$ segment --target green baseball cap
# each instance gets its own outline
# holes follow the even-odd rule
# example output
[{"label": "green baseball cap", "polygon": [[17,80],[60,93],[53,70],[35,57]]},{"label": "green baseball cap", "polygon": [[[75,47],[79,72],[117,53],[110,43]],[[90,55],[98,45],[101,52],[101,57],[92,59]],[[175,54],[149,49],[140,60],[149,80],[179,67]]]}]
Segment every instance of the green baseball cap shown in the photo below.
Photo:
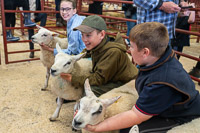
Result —
[{"label": "green baseball cap", "polygon": [[106,31],[107,27],[105,22],[103,18],[97,15],[93,15],[86,17],[79,26],[74,28],[73,30],[75,31],[78,30],[85,33],[89,33],[95,30],[98,30],[102,31],[102,30]]}]

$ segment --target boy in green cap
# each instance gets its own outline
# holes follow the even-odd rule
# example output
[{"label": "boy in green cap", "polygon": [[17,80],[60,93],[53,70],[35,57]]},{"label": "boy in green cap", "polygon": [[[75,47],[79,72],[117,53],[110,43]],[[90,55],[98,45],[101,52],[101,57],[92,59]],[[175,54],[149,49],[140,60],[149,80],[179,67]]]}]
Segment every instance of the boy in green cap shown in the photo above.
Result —
[{"label": "boy in green cap", "polygon": [[73,85],[78,86],[83,86],[84,84],[85,79],[88,78],[92,89],[96,96],[100,96],[102,94],[107,92],[112,89],[120,86],[135,78],[138,72],[137,68],[132,63],[126,53],[126,46],[123,44],[124,42],[120,34],[117,35],[114,41],[111,41],[109,37],[106,34],[106,30],[107,28],[104,19],[99,16],[95,15],[91,15],[91,16],[86,17],[83,21],[80,26],[79,26],[73,29],[81,31],[82,35],[82,39],[85,45],[88,52],[90,52],[92,60],[93,68],[92,66],[92,71],[90,75],[81,75],[77,74],[73,75],[67,74],[62,73],[61,76],[62,78],[72,82]]}]

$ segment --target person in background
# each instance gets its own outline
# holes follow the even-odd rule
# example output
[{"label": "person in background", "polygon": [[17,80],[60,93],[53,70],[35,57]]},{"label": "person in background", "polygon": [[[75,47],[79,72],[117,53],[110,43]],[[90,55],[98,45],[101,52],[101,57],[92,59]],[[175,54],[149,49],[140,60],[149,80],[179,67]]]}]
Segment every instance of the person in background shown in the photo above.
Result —
[{"label": "person in background", "polygon": [[[136,20],[137,20],[137,8],[135,4],[124,4],[123,2],[122,6],[122,10],[123,10],[125,14],[125,18]],[[127,32],[126,36],[130,36],[129,35],[130,30],[137,24],[134,22],[126,21],[127,27]],[[130,46],[130,42],[129,39],[126,39],[126,43]],[[131,1],[133,0],[128,0]]]},{"label": "person in background", "polygon": [[103,3],[104,2],[96,1],[92,2],[94,3],[89,4],[89,8],[88,13],[90,13],[102,15]]},{"label": "person in background", "polygon": [[[62,18],[59,13],[56,13],[56,26],[60,27],[65,26],[66,26],[66,23]],[[56,11],[60,11],[60,4],[61,0],[55,0],[56,10]]]},{"label": "person in background", "polygon": [[[195,67],[192,67],[194,68],[190,70],[189,75],[191,75],[199,79],[200,79],[200,61],[196,61],[198,62],[196,63]],[[198,85],[200,85],[200,82],[198,82]],[[199,57],[200,59],[200,56]]]},{"label": "person in background", "polygon": [[178,13],[181,9],[179,6],[179,0],[133,0],[134,4],[136,4],[137,8],[137,24],[138,24],[146,22],[158,22],[162,23],[167,27],[169,36],[170,38],[169,44],[171,44],[171,39],[173,39],[175,34],[175,28],[177,15]]},{"label": "person in background", "polygon": [[133,79],[137,76],[138,70],[134,64],[133,66],[133,64],[127,55],[126,50],[127,52],[126,45],[125,46],[124,43],[123,39],[120,34],[117,34],[117,35],[114,41],[111,41],[111,38],[106,35],[107,26],[103,18],[97,15],[92,15],[87,17],[83,20],[83,21],[80,26],[74,28],[74,30],[78,30],[81,31],[82,35],[82,39],[85,44],[87,51],[90,52],[91,56],[92,64],[92,70],[90,74],[89,75],[85,75],[75,74],[74,75],[62,73],[61,76],[63,79],[67,80],[73,84],[75,86],[79,87],[83,87],[86,78],[88,78],[91,86],[91,88],[95,95],[98,96],[109,91],[114,88],[118,87],[128,82]]},{"label": "person in background", "polygon": [[[28,0],[4,0],[4,9],[7,10],[16,10],[16,7],[23,7],[23,10],[29,10],[29,5],[27,1]],[[16,22],[15,13],[5,13],[5,19],[6,27],[15,27]],[[24,26],[27,27],[33,27],[37,24],[31,21],[30,13],[24,13]],[[21,39],[18,37],[14,37],[12,32],[10,31],[12,30],[6,30],[6,37],[7,41],[17,41]]]},{"label": "person in background", "polygon": [[[196,65],[194,65],[196,66],[192,68],[194,69],[190,69],[192,70],[188,73],[191,75],[195,77],[200,79],[200,61],[197,61]],[[200,19],[200,11],[197,12],[197,13]],[[200,82],[197,84],[200,85]],[[200,59],[200,56],[199,57]]]},{"label": "person in background", "polygon": [[172,128],[190,121],[196,118],[200,117],[200,97],[199,93],[195,88],[194,83],[184,69],[181,63],[176,59],[175,54],[170,45],[168,45],[169,40],[169,36],[166,27],[162,24],[158,22],[147,22],[145,23],[139,24],[133,27],[130,33],[129,37],[131,45],[130,49],[132,57],[135,63],[139,64],[139,72],[135,82],[135,87],[137,91],[139,96],[135,104],[131,110],[121,113],[107,119],[96,125],[86,125],[85,129],[92,132],[101,132],[106,131],[117,130],[121,129],[119,133],[140,133],[138,132],[147,133],[152,132],[157,133],[166,132]]},{"label": "person in background", "polygon": [[[82,52],[85,47],[85,45],[83,41],[82,40],[82,36],[80,31],[73,31],[73,28],[76,27],[82,23],[82,22],[85,18],[85,16],[79,16],[77,13],[77,9],[76,0],[61,0],[60,7],[60,14],[62,18],[66,21],[67,21],[67,33],[68,43],[68,47],[67,49],[63,49],[64,52],[70,55],[76,55]],[[57,50],[55,48],[51,48],[43,44],[41,44],[41,48],[45,49],[46,50],[54,52],[54,56],[55,55],[57,54]]]},{"label": "person in background", "polygon": [[[183,10],[181,10],[178,15],[178,16],[176,24],[176,28],[185,30],[189,31],[190,25],[191,24],[195,22],[195,11]],[[176,32],[175,37],[172,41],[171,44],[173,49],[179,52],[182,52],[183,51],[183,47],[186,46],[190,46],[190,35],[182,33],[180,33]],[[195,7],[194,3],[188,3],[187,1],[185,2],[182,0],[182,5],[180,6],[185,7],[192,6],[194,9]],[[177,54],[177,58],[179,59],[180,57],[181,56]]]},{"label": "person in background", "polygon": [[[31,13],[31,19],[35,21],[36,22],[40,22],[40,26],[44,26],[46,25],[47,15],[46,13]],[[39,0],[28,0],[30,9],[32,11],[37,11],[35,10],[40,11],[41,9],[41,1]],[[34,30],[32,29],[28,29],[29,40],[31,40],[31,38],[34,34]],[[30,51],[31,50],[35,49],[34,48],[34,44],[31,42],[29,42]],[[34,51],[32,51],[29,56],[30,58],[34,58]]]}]

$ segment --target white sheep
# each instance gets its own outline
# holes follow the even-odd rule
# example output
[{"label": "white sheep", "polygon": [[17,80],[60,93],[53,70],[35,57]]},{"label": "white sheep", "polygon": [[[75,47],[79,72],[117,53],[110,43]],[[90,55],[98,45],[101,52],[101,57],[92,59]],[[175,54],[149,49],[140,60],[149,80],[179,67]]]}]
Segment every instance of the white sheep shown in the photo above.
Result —
[{"label": "white sheep", "polygon": [[[31,37],[32,42],[35,43],[42,44],[42,43],[52,48],[55,48],[56,46],[57,41],[61,46],[61,48],[66,49],[68,47],[68,43],[67,38],[59,38],[57,33],[52,32],[45,28],[41,27],[37,25],[38,31],[38,33],[37,33]],[[50,69],[54,62],[54,56],[53,52],[48,51],[41,48],[41,50],[40,59],[43,64],[46,68],[47,69],[46,74],[46,79],[44,87],[43,86],[42,90],[46,90],[47,86],[48,88],[48,83],[50,75]]]},{"label": "white sheep", "polygon": [[[74,118],[72,122],[72,125],[74,129],[78,130],[82,129],[82,133],[88,132],[81,128],[83,128],[88,124],[94,125],[104,120],[105,119],[120,113],[123,112],[127,111],[131,109],[135,103],[138,97],[137,91],[134,88],[135,80],[133,80],[122,86],[114,89],[102,95],[98,98],[94,94],[91,90],[88,79],[85,82],[85,90],[86,96],[81,99],[80,102],[75,105],[74,109],[76,113]],[[111,131],[108,133],[116,133],[120,131],[118,131]],[[120,99],[118,98],[121,97]]]},{"label": "white sheep", "polygon": [[70,100],[77,100],[81,98],[83,94],[83,88],[73,86],[70,81],[69,83],[67,80],[63,80],[60,76],[60,73],[68,73],[74,75],[74,74],[85,75],[89,75],[91,70],[92,70],[92,61],[88,59],[82,58],[86,54],[81,54],[73,56],[71,55],[65,54],[61,49],[58,44],[56,44],[56,48],[58,52],[58,53],[55,57],[55,61],[53,65],[52,66],[50,71],[53,76],[51,85],[52,85],[51,89],[53,93],[54,93],[58,96],[57,101],[57,106],[56,110],[50,119],[52,121],[56,120],[56,119],[59,115],[60,110],[63,102],[63,99]]},{"label": "white sheep", "polygon": [[[75,115],[72,122],[72,127],[77,130],[78,130],[82,129],[82,133],[89,133],[83,129],[81,128],[83,128],[88,124],[94,125],[104,120],[105,119],[115,115],[119,113],[124,112],[131,109],[135,103],[138,97],[137,93],[135,89],[133,89],[134,83],[135,81],[133,80],[126,84],[118,88],[112,90],[104,94],[98,98],[94,95],[90,88],[88,80],[86,80],[85,85],[85,89],[86,97],[84,97],[75,105],[74,109]],[[200,128],[199,123],[200,125],[200,118],[196,118],[190,122],[184,124],[173,128],[166,133],[198,133],[200,132]],[[110,131],[108,132],[103,132],[106,133],[117,133],[120,131]],[[121,96],[120,100],[119,98],[118,100],[119,96]],[[117,100],[116,104],[114,102]],[[110,98],[113,97],[115,98]]]},{"label": "white sheep", "polygon": [[200,118],[197,118],[193,120],[192,121],[179,126],[173,128],[166,133],[200,133],[200,125],[199,127],[200,123]]}]

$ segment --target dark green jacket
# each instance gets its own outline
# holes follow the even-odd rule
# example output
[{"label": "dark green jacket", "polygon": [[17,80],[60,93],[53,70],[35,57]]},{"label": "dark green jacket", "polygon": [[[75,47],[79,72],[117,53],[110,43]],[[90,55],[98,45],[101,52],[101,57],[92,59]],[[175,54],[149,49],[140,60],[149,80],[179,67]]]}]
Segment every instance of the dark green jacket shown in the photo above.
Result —
[{"label": "dark green jacket", "polygon": [[89,79],[90,85],[102,85],[111,82],[121,81],[121,82],[125,83],[135,78],[138,73],[138,69],[132,63],[127,55],[126,51],[126,47],[123,43],[123,40],[119,33],[114,40],[116,41],[107,41],[109,40],[107,36],[105,36],[105,37],[102,41],[96,48],[92,49],[90,53],[91,53],[92,62],[93,66],[92,71],[90,75],[72,75],[72,84],[75,85],[83,86],[85,79],[87,78]]}]

